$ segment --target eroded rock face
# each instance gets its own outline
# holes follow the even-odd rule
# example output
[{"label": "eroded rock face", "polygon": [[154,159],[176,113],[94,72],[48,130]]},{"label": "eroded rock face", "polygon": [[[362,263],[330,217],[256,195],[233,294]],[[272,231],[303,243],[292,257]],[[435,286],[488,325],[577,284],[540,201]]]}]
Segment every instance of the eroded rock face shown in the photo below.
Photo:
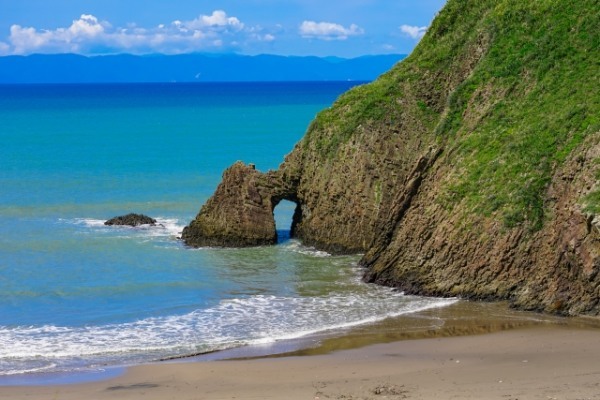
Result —
[{"label": "eroded rock face", "polygon": [[182,231],[182,239],[187,245],[195,247],[215,246],[220,247],[242,247],[274,244],[278,241],[273,211],[275,207],[282,199],[295,200],[295,189],[292,182],[282,179],[282,174],[278,172],[260,173],[252,164],[248,165],[238,161],[224,172],[222,180],[215,193],[201,209],[197,217]]},{"label": "eroded rock face", "polygon": [[115,217],[106,221],[104,224],[108,226],[119,225],[133,226],[134,227],[142,225],[150,225],[154,226],[157,221],[154,219],[145,215],[141,214],[130,213],[130,214]]},{"label": "eroded rock face", "polygon": [[369,251],[360,262],[367,268],[365,281],[396,287],[408,294],[458,297],[488,300],[510,300],[514,306],[522,309],[569,315],[600,313],[600,232],[588,224],[589,219],[578,200],[596,184],[595,171],[589,167],[600,155],[599,137],[592,138],[581,146],[585,151],[573,156],[556,173],[547,193],[550,211],[548,221],[540,231],[532,232],[522,227],[508,229],[493,219],[472,215],[467,222],[460,214],[450,212],[434,201],[440,194],[440,188],[437,184],[447,172],[443,166],[445,160],[431,170],[420,192],[414,199],[410,210],[396,226],[388,244],[375,251]]}]

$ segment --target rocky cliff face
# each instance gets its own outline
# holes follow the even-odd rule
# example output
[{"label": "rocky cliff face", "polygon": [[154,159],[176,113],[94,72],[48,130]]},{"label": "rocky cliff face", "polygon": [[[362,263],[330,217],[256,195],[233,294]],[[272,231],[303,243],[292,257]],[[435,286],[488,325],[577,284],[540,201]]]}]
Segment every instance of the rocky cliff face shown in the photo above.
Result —
[{"label": "rocky cliff face", "polygon": [[598,314],[600,297],[600,225],[591,222],[591,215],[584,213],[578,201],[582,193],[597,184],[597,180],[584,165],[600,157],[600,144],[597,137],[586,142],[585,149],[556,172],[546,194],[548,219],[541,230],[533,232],[524,226],[508,229],[494,218],[472,215],[466,221],[462,213],[454,213],[437,204],[435,200],[441,194],[436,182],[444,178],[445,170],[435,167],[430,171],[431,175],[413,201],[412,208],[400,224],[396,224],[391,240],[385,247],[369,252],[361,262],[369,268],[364,279],[371,282],[395,286],[409,293],[442,296],[457,296],[479,299],[510,299],[518,308],[566,314]]},{"label": "rocky cliff face", "polygon": [[195,246],[214,245],[235,246],[273,243],[276,239],[272,210],[282,198],[298,204],[291,233],[308,244],[333,252],[364,252],[365,280],[398,287],[408,293],[488,299],[508,299],[520,308],[567,314],[600,314],[600,183],[600,86],[599,15],[595,1],[542,1],[527,3],[516,0],[450,0],[411,56],[371,84],[351,90],[316,118],[303,138],[276,171],[262,173],[238,163],[225,172],[222,184],[183,234],[187,244]]}]

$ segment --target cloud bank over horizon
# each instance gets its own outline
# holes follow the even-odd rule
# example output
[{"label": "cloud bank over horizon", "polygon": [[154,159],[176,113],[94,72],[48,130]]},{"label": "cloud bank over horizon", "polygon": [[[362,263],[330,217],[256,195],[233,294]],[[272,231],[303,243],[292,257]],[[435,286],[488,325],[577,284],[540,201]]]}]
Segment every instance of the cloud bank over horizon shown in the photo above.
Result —
[{"label": "cloud bank over horizon", "polygon": [[109,21],[101,21],[92,14],[83,14],[68,27],[49,30],[11,25],[8,43],[0,42],[0,53],[18,55],[41,53],[109,54],[125,52],[135,54],[155,53],[176,54],[199,51],[233,51],[246,41],[275,41],[275,36],[257,27],[247,26],[237,18],[228,16],[224,10],[216,10],[210,15],[201,15],[194,19],[186,21],[177,20],[151,28],[138,27],[134,24],[124,27],[113,27]]},{"label": "cloud bank over horizon", "polygon": [[[338,9],[335,13],[323,6],[319,13],[307,8],[304,14],[273,15],[261,13],[254,8],[251,15],[246,8],[243,18],[237,13],[231,14],[223,9],[217,9],[188,18],[177,18],[177,9],[168,9],[169,13],[155,13],[151,20],[143,20],[141,14],[131,15],[97,12],[88,3],[87,10],[75,19],[54,16],[54,12],[29,14],[16,19],[6,15],[0,17],[0,45],[0,56],[15,55],[71,53],[85,55],[132,54],[136,55],[153,54],[216,53],[303,55],[332,55],[344,57],[372,54],[408,53],[425,33],[427,26],[403,24],[390,24],[386,27],[371,20],[362,14]],[[31,7],[26,3],[20,4],[24,11]],[[304,0],[294,0],[306,7],[308,3]],[[319,19],[305,17],[311,15],[322,15]],[[142,22],[128,22],[132,16]],[[363,7],[362,3],[353,4],[354,8]],[[114,24],[111,17],[121,16]],[[149,0],[151,5],[163,0]],[[242,11],[245,6],[238,6],[235,10]],[[277,9],[279,13],[284,12],[282,7]]]}]

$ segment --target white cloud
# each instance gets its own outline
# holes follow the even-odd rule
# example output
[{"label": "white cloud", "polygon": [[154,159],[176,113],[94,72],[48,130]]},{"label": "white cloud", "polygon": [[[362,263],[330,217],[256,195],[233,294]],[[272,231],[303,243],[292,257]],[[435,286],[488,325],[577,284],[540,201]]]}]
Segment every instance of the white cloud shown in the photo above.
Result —
[{"label": "white cloud", "polygon": [[198,51],[223,50],[237,47],[240,42],[255,41],[272,41],[276,38],[267,32],[257,36],[254,28],[247,28],[237,17],[228,16],[223,10],[216,10],[210,15],[202,15],[190,21],[177,20],[167,24],[163,23],[148,29],[130,23],[127,27],[113,28],[109,22],[100,20],[93,15],[83,14],[68,27],[63,27],[52,30],[39,30],[33,27],[11,26],[8,43],[0,43],[0,54],[62,53],[99,54],[126,52],[138,54],[159,52],[171,54]]},{"label": "white cloud", "polygon": [[81,36],[86,36],[93,37],[102,34],[104,31],[104,27],[100,24],[98,20],[95,16],[87,14],[82,14],[79,20],[74,21],[70,28],[68,29],[68,33],[74,37]]},{"label": "white cloud", "polygon": [[4,55],[9,54],[10,50],[10,46],[6,43],[2,42],[0,42],[0,55]]},{"label": "white cloud", "polygon": [[244,24],[240,22],[239,18],[233,17],[228,17],[225,11],[221,10],[216,10],[209,16],[203,15],[196,19],[191,22],[201,27],[229,27],[235,30],[240,30],[244,28]]},{"label": "white cloud", "polygon": [[354,24],[347,28],[339,24],[327,22],[304,21],[300,26],[299,31],[301,36],[305,38],[314,38],[324,40],[346,40],[348,37],[360,35],[364,33],[363,29]]},{"label": "white cloud", "polygon": [[422,38],[425,34],[428,28],[427,26],[419,27],[418,26],[402,25],[400,28],[401,32],[410,37],[414,39],[418,39]]},{"label": "white cloud", "polygon": [[47,30],[43,30],[39,31],[31,27],[22,27],[18,25],[11,26],[9,40],[12,46],[12,52],[16,54],[21,54],[33,52],[41,50],[58,51],[78,52],[84,47],[86,42],[92,42],[105,35],[105,28],[110,27],[111,24],[99,22],[97,18],[92,15],[84,14],[77,20],[73,21],[70,27],[66,28],[59,28],[53,31]]}]

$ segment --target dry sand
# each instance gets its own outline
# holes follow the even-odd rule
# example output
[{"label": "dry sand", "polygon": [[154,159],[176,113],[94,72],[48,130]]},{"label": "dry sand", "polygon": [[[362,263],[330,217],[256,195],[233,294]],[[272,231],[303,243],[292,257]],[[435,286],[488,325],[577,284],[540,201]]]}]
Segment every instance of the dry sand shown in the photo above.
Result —
[{"label": "dry sand", "polygon": [[131,368],[122,376],[106,381],[73,385],[34,387],[0,387],[0,399],[82,400],[87,399],[295,399],[311,400],[320,399],[503,399],[507,400],[544,399],[600,399],[600,330],[571,328],[553,326],[512,330],[484,335],[399,341],[317,356],[272,358],[251,360],[153,364]]}]

